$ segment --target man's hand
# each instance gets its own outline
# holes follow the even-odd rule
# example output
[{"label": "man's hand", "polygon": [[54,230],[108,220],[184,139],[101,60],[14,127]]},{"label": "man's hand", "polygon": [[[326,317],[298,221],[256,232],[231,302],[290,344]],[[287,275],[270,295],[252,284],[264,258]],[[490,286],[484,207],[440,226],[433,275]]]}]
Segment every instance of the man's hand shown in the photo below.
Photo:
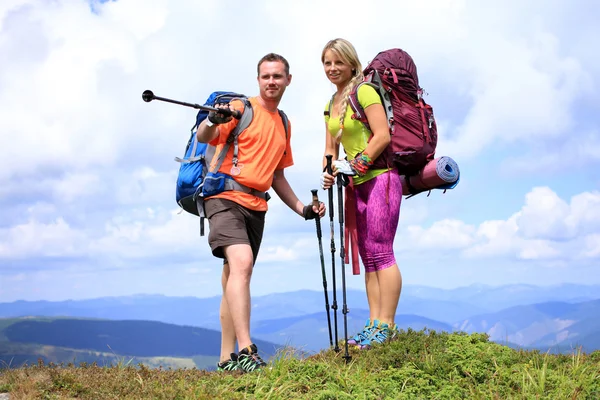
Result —
[{"label": "man's hand", "polygon": [[313,219],[317,217],[317,215],[322,218],[325,214],[326,208],[325,210],[325,205],[323,202],[319,202],[319,206],[318,208],[312,204],[304,206],[302,216],[307,220]]},{"label": "man's hand", "polygon": [[[213,111],[210,111],[207,118],[209,121],[215,125],[222,124],[229,122],[232,118],[232,116],[230,115],[226,115],[226,114]],[[217,104],[216,103],[215,108],[219,108],[228,109],[232,111],[234,111],[235,110],[228,105],[230,104]]]}]

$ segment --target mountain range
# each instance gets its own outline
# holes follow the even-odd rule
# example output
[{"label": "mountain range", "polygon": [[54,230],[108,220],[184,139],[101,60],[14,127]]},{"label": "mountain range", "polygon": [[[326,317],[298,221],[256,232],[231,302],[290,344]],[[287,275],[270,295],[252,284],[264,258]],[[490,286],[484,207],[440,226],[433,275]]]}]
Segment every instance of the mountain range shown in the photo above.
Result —
[{"label": "mountain range", "polygon": [[[0,317],[11,323],[0,331],[0,335],[13,344],[46,346],[102,352],[107,350],[107,342],[113,354],[128,354],[140,357],[171,357],[189,360],[193,356],[215,357],[215,353],[203,348],[204,341],[213,350],[219,348],[219,296],[206,298],[153,295],[128,296],[52,302],[46,301],[18,301],[0,304]],[[600,350],[600,286],[564,284],[552,287],[540,287],[529,285],[509,285],[498,287],[476,285],[453,289],[445,289],[405,285],[395,319],[399,329],[478,332],[487,333],[491,340],[517,348],[548,350],[555,352],[569,352],[579,345],[585,351]],[[252,300],[251,336],[273,355],[277,348],[286,345],[310,352],[317,352],[330,346],[323,291],[301,291],[255,296]],[[361,329],[369,315],[365,292],[348,289],[346,302],[348,306],[347,323],[349,336]],[[342,313],[342,295],[337,291],[337,337],[344,339],[344,317]],[[22,317],[50,318],[53,322],[27,321]],[[333,305],[333,293],[329,291],[329,303]],[[332,325],[336,317],[330,309]],[[11,318],[20,317],[17,324]],[[203,358],[197,365],[207,363]],[[332,335],[335,340],[335,330],[332,326]],[[186,346],[195,346],[193,351]]]}]

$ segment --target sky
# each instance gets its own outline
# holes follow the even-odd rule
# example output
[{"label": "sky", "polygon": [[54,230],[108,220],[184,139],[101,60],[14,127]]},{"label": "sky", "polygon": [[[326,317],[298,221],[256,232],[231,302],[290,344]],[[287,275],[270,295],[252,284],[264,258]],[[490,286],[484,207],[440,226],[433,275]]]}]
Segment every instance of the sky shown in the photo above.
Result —
[{"label": "sky", "polygon": [[[403,200],[394,249],[405,284],[452,288],[475,284],[500,285],[519,283],[550,285],[565,283],[600,284],[600,57],[597,51],[599,3],[591,0],[508,0],[501,2],[457,0],[403,1],[381,0],[365,19],[365,1],[330,2],[310,0],[300,2],[270,1],[127,0],[109,1],[57,0],[2,0],[0,8],[0,303],[18,300],[63,300],[141,294],[208,297],[220,294],[221,261],[212,256],[205,237],[200,237],[198,218],[180,211],[175,201],[176,155],[182,157],[197,110],[163,102],[143,103],[140,93],[149,88],[158,96],[202,104],[213,90],[228,90],[257,95],[256,64],[263,55],[274,51],[288,58],[293,78],[279,107],[291,117],[294,164],[285,173],[300,199],[310,201],[310,189],[318,188],[325,138],[322,111],[335,89],[326,78],[319,58],[326,41],[340,36],[353,42],[364,67],[381,50],[398,47],[408,51],[417,65],[420,82],[436,115],[439,139],[436,155],[452,157],[460,166],[461,182],[446,194],[438,190]],[[274,195],[269,205],[263,243],[252,281],[252,295],[307,289],[323,290],[315,223],[297,216]],[[321,220],[326,267],[331,270],[329,219]],[[364,289],[364,275],[354,275],[347,265],[347,287]],[[341,277],[339,257],[336,252],[337,278]],[[319,190],[321,200],[327,200],[327,192]],[[335,228],[339,252],[337,214]]]}]

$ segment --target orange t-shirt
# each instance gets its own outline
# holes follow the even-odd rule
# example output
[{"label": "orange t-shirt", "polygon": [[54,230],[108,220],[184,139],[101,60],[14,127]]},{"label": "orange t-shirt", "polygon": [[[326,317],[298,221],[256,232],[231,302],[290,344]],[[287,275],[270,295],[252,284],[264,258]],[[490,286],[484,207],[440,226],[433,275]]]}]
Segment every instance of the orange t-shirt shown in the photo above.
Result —
[{"label": "orange t-shirt", "polygon": [[[293,165],[293,160],[290,142],[291,132],[291,123],[288,124],[288,130],[287,139],[282,119],[278,112],[270,112],[260,105],[256,98],[249,98],[250,102],[253,108],[253,119],[249,127],[238,136],[238,165],[241,173],[234,178],[238,183],[262,192],[266,191],[271,187],[275,171],[286,168]],[[268,207],[266,201],[256,196],[238,191],[226,191],[208,198],[221,198],[231,200],[249,209],[259,211],[266,211]],[[215,156],[211,163],[211,168],[229,135],[239,121],[233,118],[230,122],[218,126],[219,136],[209,143],[216,147]],[[234,147],[232,142],[219,171],[226,174],[231,174],[233,151]],[[243,102],[235,100],[230,104],[237,110],[243,111],[244,107]]]}]

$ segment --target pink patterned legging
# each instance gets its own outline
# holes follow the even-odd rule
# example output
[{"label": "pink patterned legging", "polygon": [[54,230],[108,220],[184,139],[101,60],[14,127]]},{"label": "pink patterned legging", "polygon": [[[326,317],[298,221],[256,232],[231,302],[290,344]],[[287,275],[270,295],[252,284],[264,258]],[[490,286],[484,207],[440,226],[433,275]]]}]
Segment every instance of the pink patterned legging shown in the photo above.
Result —
[{"label": "pink patterned legging", "polygon": [[367,273],[385,269],[397,263],[392,249],[398,224],[402,197],[402,188],[399,174],[394,171],[389,171],[354,187],[356,199],[356,218],[358,245],[359,252]]}]

